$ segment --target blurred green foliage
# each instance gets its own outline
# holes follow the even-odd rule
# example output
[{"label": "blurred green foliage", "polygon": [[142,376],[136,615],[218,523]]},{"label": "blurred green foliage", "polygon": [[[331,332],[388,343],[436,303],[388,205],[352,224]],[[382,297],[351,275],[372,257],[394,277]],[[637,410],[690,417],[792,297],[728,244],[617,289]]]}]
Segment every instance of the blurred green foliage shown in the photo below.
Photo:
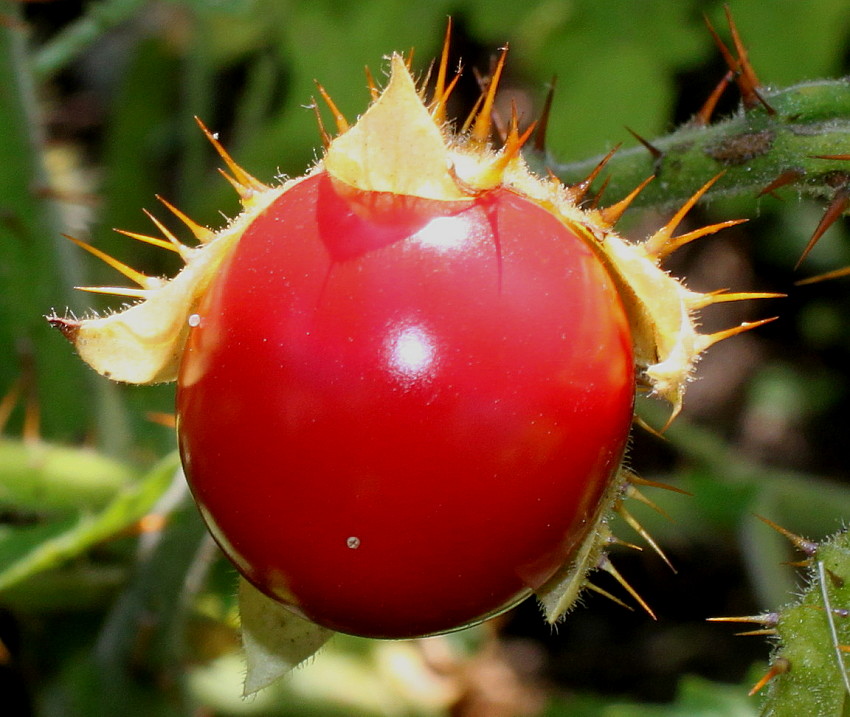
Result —
[{"label": "blurred green foliage", "polygon": [[[551,152],[562,161],[590,158],[631,139],[625,124],[648,138],[666,133],[694,113],[725,72],[701,17],[724,29],[722,4],[692,0],[542,0],[516,1],[288,0],[99,0],[24,4],[0,1],[0,394],[23,376],[26,396],[10,413],[0,444],[0,666],[6,714],[83,715],[116,714],[442,715],[448,704],[432,704],[392,669],[401,663],[424,670],[420,653],[406,647],[340,639],[285,684],[252,702],[238,701],[241,665],[234,651],[234,576],[208,540],[176,472],[173,432],[149,420],[148,412],[171,412],[173,387],[117,387],[89,372],[42,316],[52,311],[107,310],[110,302],[70,291],[73,286],[115,281],[108,269],[86,258],[60,235],[68,232],[149,273],[174,273],[174,258],[112,232],[113,226],[147,234],[152,228],[140,210],[160,193],[203,224],[218,227],[238,210],[236,198],[214,170],[217,160],[192,119],[201,116],[243,166],[261,179],[300,174],[317,156],[320,143],[311,108],[318,78],[350,119],[369,101],[364,64],[382,81],[386,53],[413,48],[421,71],[439,50],[448,14],[455,18],[455,46],[468,70],[454,110],[465,113],[477,92],[469,67],[486,69],[496,47],[511,42],[507,88],[532,117],[555,74],[558,86],[548,139]],[[639,559],[630,564],[648,601],[708,567],[692,559],[698,545],[734,564],[716,589],[715,603],[680,619],[690,635],[708,614],[777,607],[795,584],[784,541],[751,516],[755,511],[797,532],[818,536],[837,530],[850,512],[846,457],[848,369],[850,365],[850,293],[842,282],[795,288],[794,266],[823,209],[788,197],[719,201],[704,209],[707,221],[751,216],[751,225],[684,251],[673,266],[699,288],[789,292],[790,298],[767,309],[783,318],[757,334],[719,345],[706,359],[683,416],[662,442],[644,434],[636,438],[631,462],[645,477],[670,481],[694,493],[693,498],[661,495],[656,502],[677,518],[673,526],[636,507],[645,526],[675,555],[682,575],[658,577]],[[727,648],[729,671],[718,664],[676,683],[607,689],[570,680],[604,637],[591,634],[568,665],[560,656],[584,613],[569,616],[560,641],[536,638],[542,714],[611,717],[756,714],[744,688],[711,681],[752,682],[748,649]],[[778,86],[847,73],[850,8],[844,0],[730,0],[731,9],[762,80]],[[844,226],[839,222],[806,261],[804,275],[850,264]],[[446,642],[458,665],[473,660],[490,633],[476,632]],[[728,326],[766,310],[750,305],[714,310],[705,323]],[[35,404],[40,408],[42,439],[20,437]],[[619,655],[635,672],[650,638]],[[637,236],[661,220],[645,211],[628,224]],[[501,638],[508,647],[530,639],[517,624]],[[140,530],[139,520],[153,512],[165,521],[154,530]],[[653,405],[641,409],[654,426],[664,422]],[[663,693],[670,705],[639,704]],[[693,606],[688,596],[677,603],[684,614]],[[683,672],[700,668],[682,658]]]}]

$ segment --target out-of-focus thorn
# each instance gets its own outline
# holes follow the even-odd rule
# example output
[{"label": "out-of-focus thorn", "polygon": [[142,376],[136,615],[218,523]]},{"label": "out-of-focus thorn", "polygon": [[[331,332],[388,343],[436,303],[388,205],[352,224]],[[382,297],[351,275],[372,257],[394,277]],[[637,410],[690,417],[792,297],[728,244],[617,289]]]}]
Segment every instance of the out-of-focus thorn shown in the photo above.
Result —
[{"label": "out-of-focus thorn", "polygon": [[845,276],[850,275],[850,267],[845,267],[840,269],[824,273],[795,282],[795,286],[801,286],[844,277]]},{"label": "out-of-focus thorn", "polygon": [[651,609],[643,598],[637,592],[625,579],[613,565],[608,557],[603,555],[599,563],[598,567],[602,570],[608,573],[620,584],[653,620],[658,620],[655,614]]},{"label": "out-of-focus thorn", "polygon": [[717,85],[699,110],[694,116],[692,120],[692,124],[698,126],[709,126],[717,105],[723,93],[726,89],[734,80],[735,74],[732,70],[728,70],[722,79]]},{"label": "out-of-focus thorn", "polygon": [[702,334],[698,336],[695,342],[699,352],[704,351],[711,346],[721,341],[744,332],[752,330],[776,320],[778,317],[775,316],[752,322],[744,322],[738,326],[709,334]]},{"label": "out-of-focus thorn", "polygon": [[673,565],[657,543],[648,532],[630,512],[625,509],[622,505],[618,505],[615,510],[626,523],[642,537],[669,568],[673,573],[677,572]]},{"label": "out-of-focus thorn", "polygon": [[765,517],[757,514],[756,517],[782,535],[791,542],[794,547],[802,552],[809,557],[813,556],[817,553],[819,546],[818,542],[811,541],[793,533]]},{"label": "out-of-focus thorn", "polygon": [[19,376],[12,384],[0,401],[0,432],[3,431],[9,418],[21,395],[23,384],[23,377]]},{"label": "out-of-focus thorn", "polygon": [[654,178],[653,174],[644,180],[624,198],[616,203],[598,210],[601,221],[609,227],[613,227],[619,220],[634,200]]},{"label": "out-of-focus thorn", "polygon": [[370,94],[370,98],[373,103],[380,95],[380,91],[375,81],[371,71],[367,64],[364,69],[367,84]]},{"label": "out-of-focus thorn", "polygon": [[590,582],[585,581],[584,585],[586,588],[601,595],[618,605],[634,613],[634,608],[604,589]]},{"label": "out-of-focus thorn", "polygon": [[621,145],[617,144],[601,159],[587,177],[579,182],[568,187],[567,192],[569,198],[572,202],[577,204],[582,202],[585,198],[589,189],[595,180],[613,156],[619,149]]},{"label": "out-of-focus thorn", "polygon": [[768,670],[763,676],[751,689],[748,694],[751,697],[755,695],[765,687],[771,680],[780,675],[788,672],[791,668],[791,664],[788,659],[780,656],[775,658],[773,663]]},{"label": "out-of-focus thorn", "polygon": [[318,81],[314,81],[316,87],[319,94],[331,112],[334,117],[338,132],[338,134],[342,134],[349,129],[349,123],[339,109],[323,86]]},{"label": "out-of-focus thorn", "polygon": [[850,188],[846,185],[839,188],[836,192],[803,252],[796,264],[794,268],[797,269],[808,255],[821,237],[844,213],[850,205]]},{"label": "out-of-focus thorn", "polygon": [[658,148],[626,125],[625,129],[642,145],[648,150],[656,163],[662,159],[663,159],[664,155],[663,151]]},{"label": "out-of-focus thorn", "polygon": [[[674,238],[673,234],[684,218],[693,207],[716,182],[722,177],[724,173],[719,173],[709,180],[686,201],[667,223],[646,240],[643,246],[646,252],[658,260],[670,254],[680,243],[681,237]],[[710,233],[723,227],[725,223],[704,228],[703,233]],[[668,244],[673,244],[673,249],[668,248]],[[688,237],[691,233],[682,236]]]},{"label": "out-of-focus thorn", "polygon": [[532,145],[533,149],[540,154],[544,154],[546,150],[546,135],[551,114],[554,96],[557,80],[557,76],[553,75],[550,81],[540,116],[537,122]]},{"label": "out-of-focus thorn", "polygon": [[635,415],[633,420],[635,424],[652,435],[659,439],[663,440],[667,440],[661,431],[652,426],[648,423],[641,417],[637,415]]},{"label": "out-of-focus thorn", "polygon": [[153,411],[150,411],[145,414],[147,419],[152,422],[172,429],[176,428],[176,417],[173,413]]},{"label": "out-of-focus thorn", "polygon": [[778,189],[798,181],[805,176],[805,171],[798,169],[790,169],[783,172],[766,186],[760,190],[757,196],[761,197],[769,194],[777,198],[780,198],[773,193]]}]

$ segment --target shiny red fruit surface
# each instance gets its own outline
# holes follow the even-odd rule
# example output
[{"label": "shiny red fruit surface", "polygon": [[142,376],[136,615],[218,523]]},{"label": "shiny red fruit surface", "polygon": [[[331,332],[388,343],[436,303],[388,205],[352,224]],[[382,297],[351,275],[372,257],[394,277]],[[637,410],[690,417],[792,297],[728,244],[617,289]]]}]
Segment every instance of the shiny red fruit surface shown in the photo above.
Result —
[{"label": "shiny red fruit surface", "polygon": [[621,460],[632,416],[634,385],[631,337],[618,293],[594,251],[553,214],[515,192],[500,187],[466,202],[448,202],[343,188],[323,172],[294,185],[252,221],[198,309],[180,371],[177,404],[180,448],[193,493],[216,539],[243,575],[267,594],[293,606],[306,617],[333,630],[375,637],[410,637],[454,629],[491,615],[542,585],[569,558],[588,531],[599,500]]}]

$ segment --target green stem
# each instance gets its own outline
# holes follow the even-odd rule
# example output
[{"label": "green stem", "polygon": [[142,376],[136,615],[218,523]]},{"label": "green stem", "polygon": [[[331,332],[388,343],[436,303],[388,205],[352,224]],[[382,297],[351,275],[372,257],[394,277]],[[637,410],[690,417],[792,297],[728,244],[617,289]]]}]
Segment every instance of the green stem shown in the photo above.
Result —
[{"label": "green stem", "polygon": [[[850,154],[850,80],[841,79],[809,82],[782,89],[764,90],[765,100],[776,113],[772,114],[760,106],[749,110],[741,110],[733,116],[707,126],[687,124],[667,135],[650,141],[660,155],[656,157],[643,145],[617,151],[605,167],[610,180],[604,195],[609,202],[620,200],[650,175],[657,177],[635,200],[634,206],[665,206],[682,204],[703,184],[718,174],[724,174],[706,196],[711,197],[749,194],[755,197],[781,175],[789,178],[788,186],[802,194],[817,198],[831,198],[838,186],[844,186],[850,177],[850,161],[818,159],[817,155]],[[528,160],[539,169],[547,164],[565,183],[575,183],[584,179],[603,158],[598,157],[574,163],[559,164],[552,159],[532,156]]]},{"label": "green stem", "polygon": [[53,39],[47,43],[35,54],[33,64],[34,74],[40,82],[52,77],[78,57],[109,30],[126,21],[143,5],[143,0],[105,0],[89,6],[85,15],[69,25]]}]

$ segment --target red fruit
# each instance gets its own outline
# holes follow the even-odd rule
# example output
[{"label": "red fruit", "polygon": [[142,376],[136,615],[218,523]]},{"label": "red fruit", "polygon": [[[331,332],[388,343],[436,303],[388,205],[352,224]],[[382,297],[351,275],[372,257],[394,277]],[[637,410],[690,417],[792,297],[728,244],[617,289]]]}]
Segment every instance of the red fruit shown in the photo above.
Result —
[{"label": "red fruit", "polygon": [[446,202],[383,193],[342,191],[326,173],[318,173],[281,195],[248,229],[202,302],[181,366],[177,404],[181,452],[194,495],[219,544],[247,578],[270,596],[296,606],[309,619],[335,630],[377,637],[406,637],[450,630],[489,616],[539,588],[566,561],[587,532],[601,495],[620,462],[631,420],[634,385],[630,331],[616,289],[593,250],[552,214],[508,189],[495,189],[470,202]]},{"label": "red fruit", "polygon": [[[340,132],[308,175],[269,187],[242,171],[210,134],[242,199],[243,212],[218,232],[200,226],[166,203],[201,244],[187,248],[160,224],[165,238],[130,236],[178,250],[187,265],[169,282],[142,274],[92,249],[139,286],[91,289],[141,300],[123,311],[82,320],[50,317],[94,369],[116,380],[141,384],[178,379],[179,436],[186,472],[206,522],[237,568],[262,591],[324,627],[366,635],[400,638],[449,630],[488,617],[534,590],[552,624],[572,606],[594,567],[614,572],[603,552],[612,537],[606,520],[619,506],[633,475],[618,469],[630,423],[635,379],[678,412],[698,357],[712,343],[762,323],[754,322],[706,336],[697,330],[698,312],[709,304],[761,295],[692,292],[663,270],[661,261],[678,247],[734,221],[674,234],[685,213],[711,185],[707,184],[661,229],[641,243],[628,243],[612,229],[631,197],[603,210],[580,206],[590,181],[571,187],[533,175],[524,162],[515,118],[498,150],[489,145],[489,119],[501,61],[477,117],[459,134],[443,118],[453,82],[447,82],[448,54],[445,50],[437,71],[434,98],[426,105],[401,57],[393,56],[389,84],[353,127],[339,119]],[[277,646],[300,640],[310,654],[326,637],[327,630],[279,615],[275,604],[242,587],[251,638],[273,626]]]}]

